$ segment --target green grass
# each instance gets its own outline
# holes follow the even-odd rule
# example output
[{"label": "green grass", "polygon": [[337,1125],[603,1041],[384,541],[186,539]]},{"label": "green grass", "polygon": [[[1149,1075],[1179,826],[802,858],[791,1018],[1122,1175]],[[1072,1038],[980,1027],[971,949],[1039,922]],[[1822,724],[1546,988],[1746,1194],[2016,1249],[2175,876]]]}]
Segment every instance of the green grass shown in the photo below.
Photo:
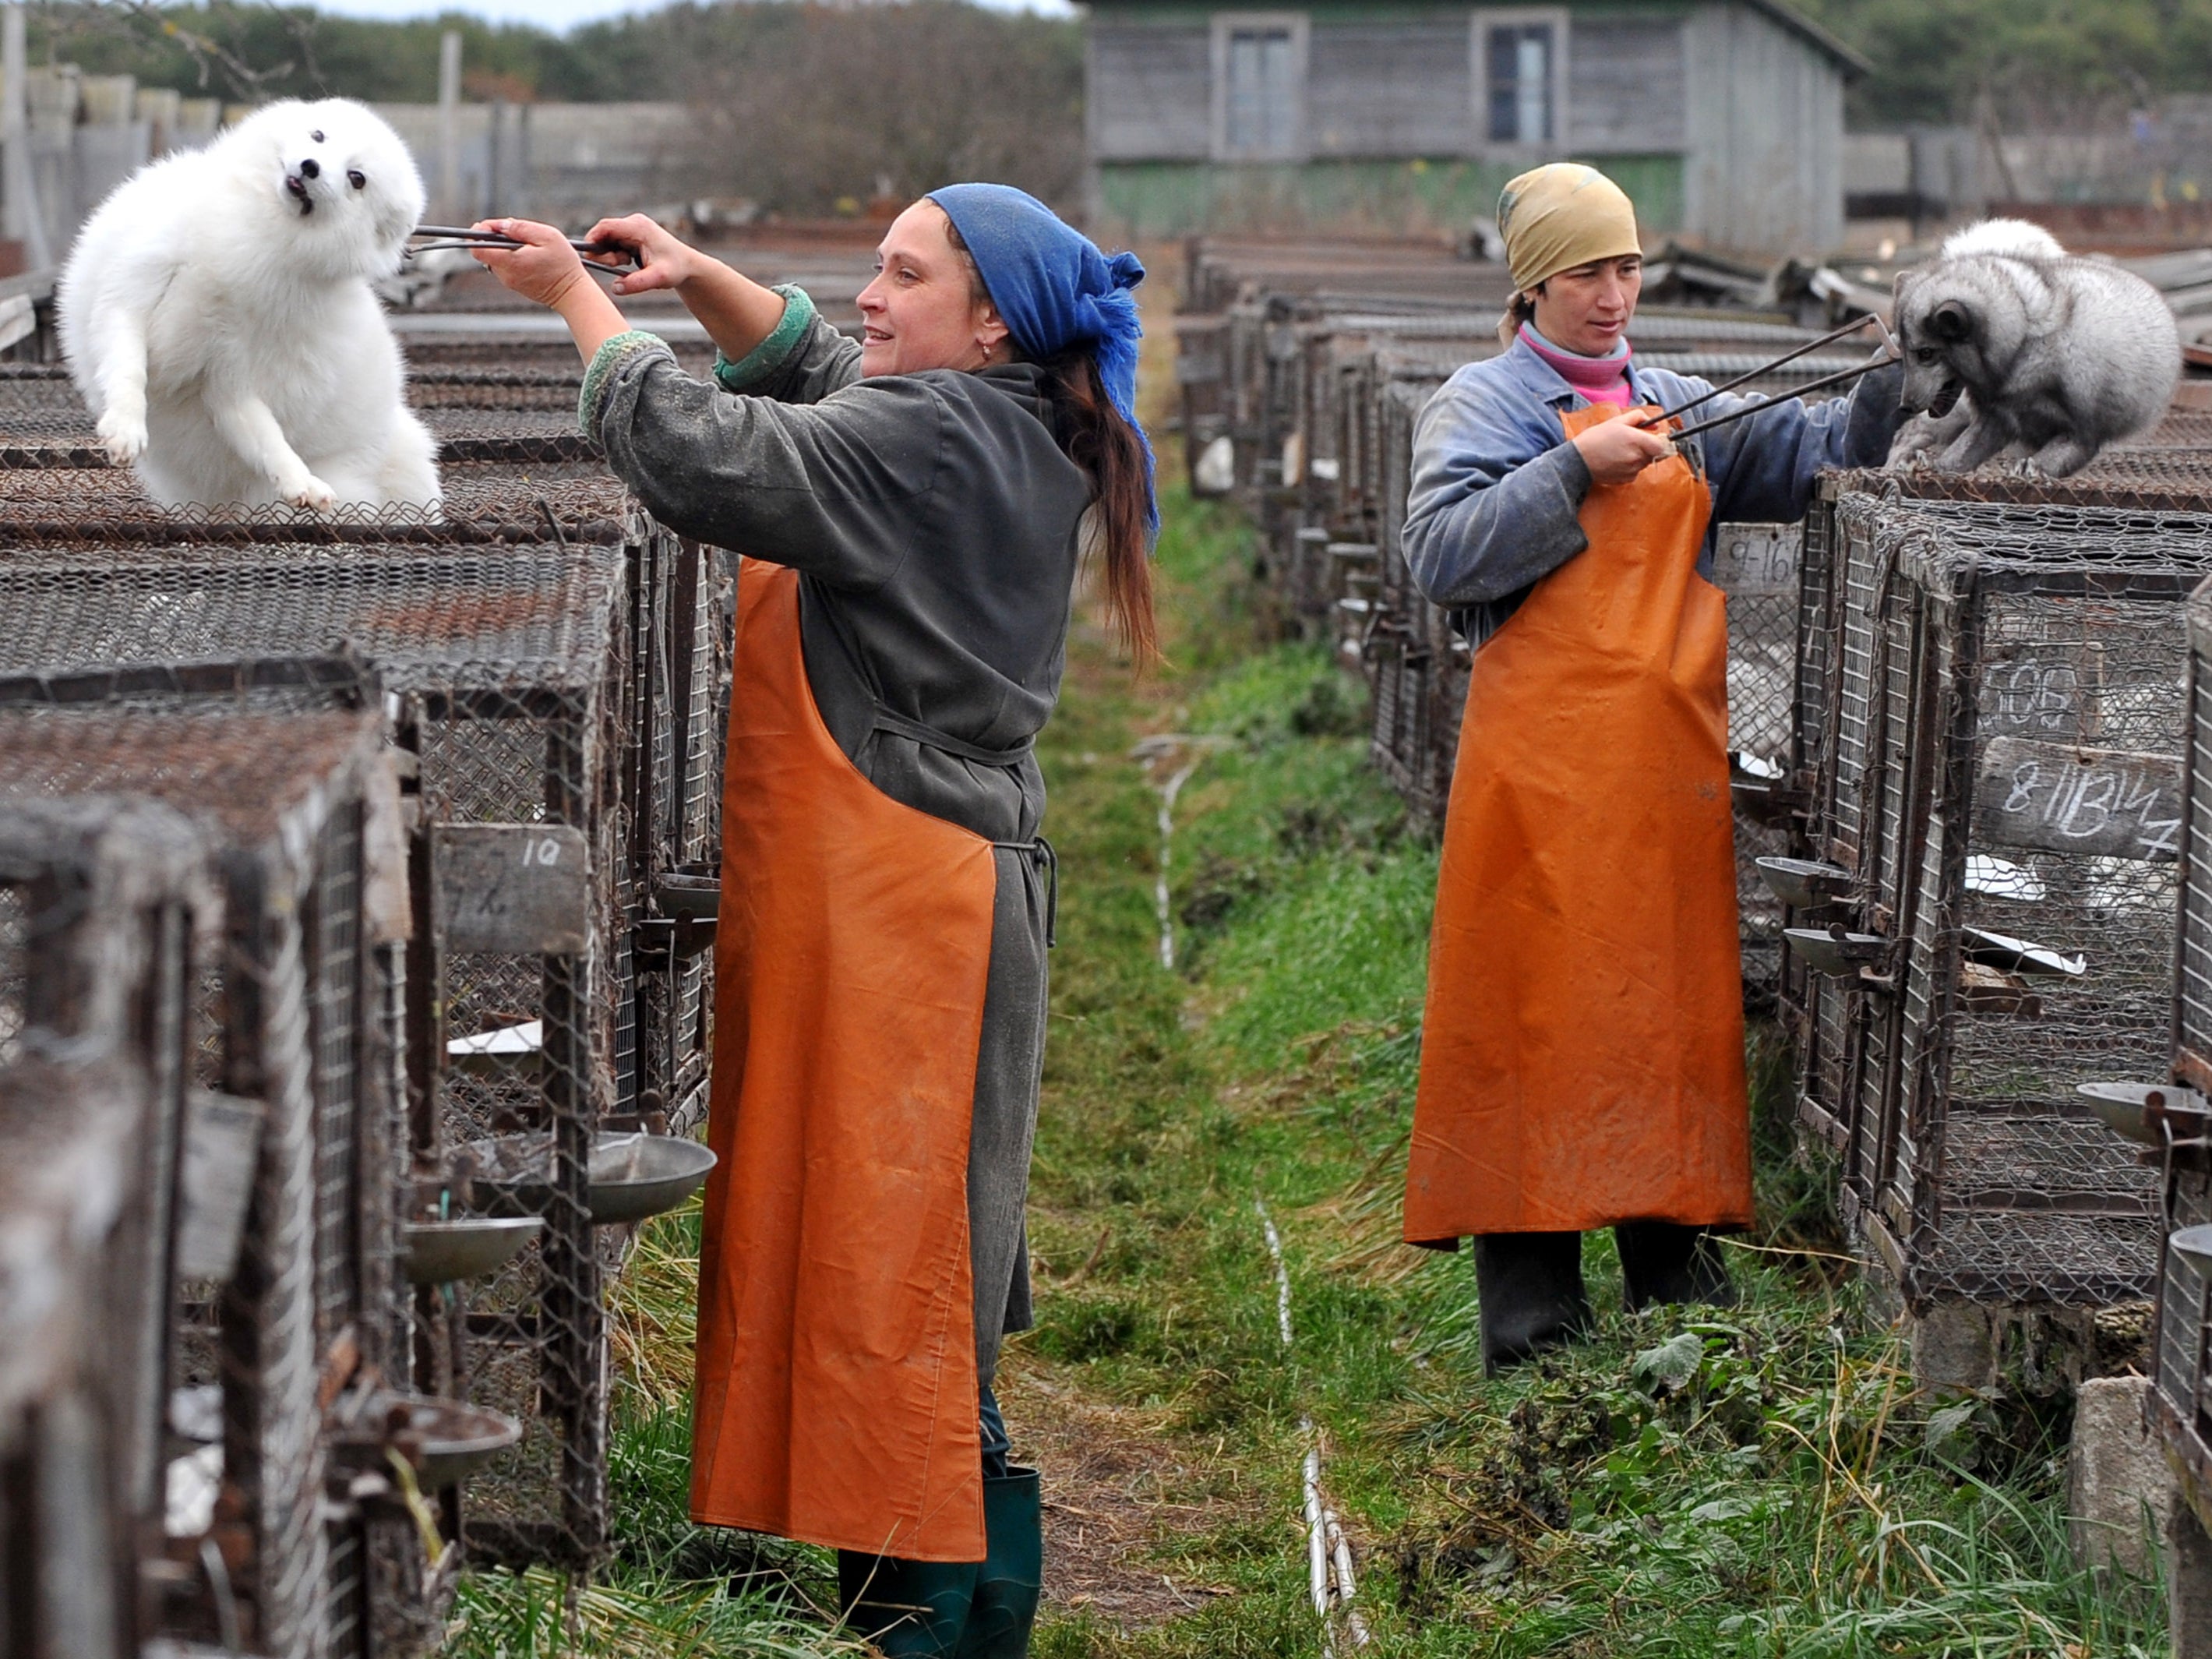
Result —
[{"label": "green grass", "polygon": [[[1395,1241],[1436,857],[1364,762],[1358,691],[1316,647],[1253,644],[1248,533],[1231,513],[1171,499],[1160,568],[1169,665],[1133,677],[1094,629],[1078,628],[1064,702],[1042,746],[1064,884],[1032,1214],[1039,1327],[1013,1345],[1009,1418],[1020,1451],[1024,1375],[1139,1415],[1188,1452],[1186,1500],[1220,1499],[1212,1523],[1162,1532],[1152,1569],[1231,1592],[1168,1622],[1124,1631],[1091,1610],[1048,1614],[1036,1648],[1043,1659],[1207,1659],[1318,1652],[1297,1519],[1301,1413],[1327,1436],[1328,1488],[1358,1541],[1365,1611],[1381,1656],[2162,1656],[2163,1609],[2154,1585],[2100,1585],[2070,1565],[2062,1517],[2064,1413],[2017,1402],[1923,1400],[1844,1273],[1822,1179],[1795,1164],[1773,1112],[1784,1060],[1771,1032],[1753,1033],[1760,1106],[1759,1229],[1729,1252],[1745,1304],[1724,1317],[1625,1313],[1608,1243],[1589,1251],[1599,1322],[1592,1341],[1498,1382],[1480,1376],[1470,1261],[1407,1250]],[[696,1222],[660,1228],[626,1285],[625,1353],[635,1370],[616,1443],[621,1555],[571,1618],[586,1639],[558,1646],[562,1587],[550,1578],[472,1580],[456,1656],[823,1652],[827,1563],[820,1553],[699,1531],[683,1521],[684,1293]],[[1132,744],[1162,732],[1219,737],[1182,793],[1171,867],[1178,967],[1160,966],[1152,885],[1159,849],[1156,798]],[[1296,1348],[1284,1356],[1257,1198],[1281,1227],[1293,1282]]]}]

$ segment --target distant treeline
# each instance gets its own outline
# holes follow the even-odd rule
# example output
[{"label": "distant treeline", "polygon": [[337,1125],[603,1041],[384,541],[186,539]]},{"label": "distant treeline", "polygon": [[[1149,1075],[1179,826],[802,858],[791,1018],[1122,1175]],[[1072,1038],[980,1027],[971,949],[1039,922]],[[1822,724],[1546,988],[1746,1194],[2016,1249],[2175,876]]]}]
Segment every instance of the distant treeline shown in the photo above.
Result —
[{"label": "distant treeline", "polygon": [[913,194],[951,179],[984,176],[1021,185],[1049,199],[1069,202],[1081,178],[1083,48],[1079,23],[945,0],[858,7],[792,0],[683,3],[557,33],[527,25],[493,25],[466,16],[382,22],[228,0],[155,9],[111,3],[33,5],[32,60],[73,62],[92,73],[131,73],[144,85],[234,100],[283,95],[341,95],[381,101],[429,101],[436,97],[441,33],[460,30],[467,97],[556,101],[684,100],[699,108],[692,151],[676,170],[703,192],[745,195],[775,210],[811,213]]},{"label": "distant treeline", "polygon": [[1908,122],[1969,122],[1985,110],[2008,130],[2027,131],[2072,125],[2094,114],[2148,103],[2163,93],[2212,91],[2212,0],[1796,0],[1802,9],[1871,59],[1875,70],[1850,93],[1853,126],[1888,126]]}]

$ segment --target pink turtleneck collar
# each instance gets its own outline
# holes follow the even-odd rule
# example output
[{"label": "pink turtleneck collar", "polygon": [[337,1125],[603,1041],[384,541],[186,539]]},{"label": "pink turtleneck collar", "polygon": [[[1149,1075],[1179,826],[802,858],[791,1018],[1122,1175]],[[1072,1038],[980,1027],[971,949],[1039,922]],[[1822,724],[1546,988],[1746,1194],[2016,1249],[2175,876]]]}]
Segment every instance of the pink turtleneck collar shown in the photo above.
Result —
[{"label": "pink turtleneck collar", "polygon": [[1632,352],[1625,337],[1607,357],[1592,357],[1564,350],[1544,338],[1531,324],[1523,323],[1519,331],[1521,338],[1588,402],[1609,404],[1623,410],[1631,406],[1631,389],[1626,372]]}]

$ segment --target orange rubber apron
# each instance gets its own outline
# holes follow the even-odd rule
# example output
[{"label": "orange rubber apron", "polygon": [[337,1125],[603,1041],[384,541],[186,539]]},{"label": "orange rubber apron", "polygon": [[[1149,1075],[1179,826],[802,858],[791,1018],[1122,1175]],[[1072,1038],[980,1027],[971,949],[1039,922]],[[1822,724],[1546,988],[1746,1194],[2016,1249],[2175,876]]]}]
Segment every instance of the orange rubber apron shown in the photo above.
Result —
[{"label": "orange rubber apron", "polygon": [[[1624,485],[1593,487],[1579,516],[1589,548],[1546,577],[1474,658],[1445,827],[1405,1212],[1407,1241],[1443,1245],[1470,1234],[1591,1230],[1638,1218],[1713,1225],[1747,1224],[1751,1212],[1748,1121],[1727,731],[1725,598],[1694,570],[1711,509],[1707,488],[1677,453]],[[1568,437],[1623,411],[1599,405],[1563,415]]]},{"label": "orange rubber apron", "polygon": [[966,1169],[997,879],[991,842],[887,797],[854,766],[822,721],[803,662],[797,573],[745,558],[741,566],[726,781],[709,1141],[720,1158],[707,1189],[700,1285],[691,1513],[695,1520],[908,1559],[965,1562],[985,1559]]}]

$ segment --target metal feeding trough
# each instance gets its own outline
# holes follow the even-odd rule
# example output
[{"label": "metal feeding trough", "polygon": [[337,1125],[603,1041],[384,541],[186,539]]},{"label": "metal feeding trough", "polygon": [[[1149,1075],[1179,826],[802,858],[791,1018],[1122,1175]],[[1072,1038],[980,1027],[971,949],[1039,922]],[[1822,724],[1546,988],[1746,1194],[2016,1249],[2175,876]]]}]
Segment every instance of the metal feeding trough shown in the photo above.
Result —
[{"label": "metal feeding trough", "polygon": [[1863,968],[1877,966],[1885,959],[1893,942],[1880,935],[1849,933],[1838,926],[1832,928],[1790,928],[1784,930],[1793,953],[1814,971],[1832,976],[1856,977]]},{"label": "metal feeding trough", "polygon": [[1785,769],[1776,763],[1745,751],[1733,751],[1730,756],[1730,779],[1732,804],[1735,811],[1759,824],[1776,824],[1786,820],[1796,799],[1787,786]]},{"label": "metal feeding trough", "polygon": [[1819,861],[1785,857],[1759,857],[1754,861],[1766,886],[1784,904],[1797,908],[1813,908],[1837,902],[1850,886],[1851,872],[1839,866]]},{"label": "metal feeding trough", "polygon": [[[595,1225],[635,1222],[678,1207],[698,1189],[716,1162],[716,1155],[702,1144],[677,1137],[635,1133],[601,1133],[594,1142],[588,1172],[587,1206]],[[473,1183],[481,1202],[501,1214],[529,1215],[541,1213],[550,1200],[551,1138],[545,1133],[530,1133],[471,1142],[465,1149],[474,1161]]]},{"label": "metal feeding trough", "polygon": [[411,1285],[440,1284],[489,1274],[507,1263],[543,1231],[544,1220],[535,1216],[517,1218],[471,1217],[450,1221],[408,1223],[404,1229],[404,1275]]},{"label": "metal feeding trough", "polygon": [[653,893],[659,908],[669,916],[689,921],[714,921],[717,917],[720,891],[720,875],[700,875],[677,872],[657,877]]},{"label": "metal feeding trough", "polygon": [[2169,1124],[2186,1138],[2202,1133],[2212,1119],[2212,1102],[2196,1091],[2177,1085],[2121,1082],[2095,1082],[2077,1085],[2077,1092],[2088,1101],[2092,1111],[2107,1127],[2133,1141],[2155,1147],[2165,1145],[2162,1128]]},{"label": "metal feeding trough", "polygon": [[2078,978],[2087,973],[2087,957],[2069,957],[2054,950],[1977,927],[1961,928],[1961,955],[1964,960],[2010,974]]},{"label": "metal feeding trough", "polygon": [[412,1467],[418,1488],[429,1492],[456,1486],[520,1440],[524,1429],[517,1419],[504,1413],[454,1400],[381,1389],[369,1392],[352,1414],[352,1422],[339,1430],[335,1443],[342,1463],[378,1465],[387,1449],[398,1450]]}]

